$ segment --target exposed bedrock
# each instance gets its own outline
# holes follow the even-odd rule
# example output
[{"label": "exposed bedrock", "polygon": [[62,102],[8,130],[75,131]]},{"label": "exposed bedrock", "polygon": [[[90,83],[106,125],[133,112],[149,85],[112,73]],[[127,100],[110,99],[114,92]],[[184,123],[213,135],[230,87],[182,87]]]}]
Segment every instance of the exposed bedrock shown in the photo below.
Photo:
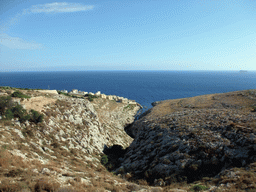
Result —
[{"label": "exposed bedrock", "polygon": [[[171,101],[167,106],[167,102],[158,104],[156,109],[151,110],[150,112],[126,128],[126,132],[135,139],[129,147],[128,147],[123,159],[119,168],[114,171],[118,172],[125,170],[125,173],[130,173],[137,178],[144,178],[152,184],[159,179],[163,179],[165,185],[169,184],[175,181],[184,181],[191,182],[206,177],[216,176],[220,171],[228,168],[245,166],[252,162],[256,162],[256,113],[251,111],[247,108],[251,103],[256,102],[255,95],[248,100],[248,97],[241,97],[248,103],[241,103],[232,105],[231,101],[233,96],[236,103],[239,100],[236,94],[227,96],[219,94],[220,99],[223,103],[218,106],[218,97],[208,99],[199,97],[191,104],[193,107],[186,107],[187,105],[180,106],[176,105],[182,100]],[[224,97],[229,97],[229,103],[225,103]],[[166,108],[174,106],[172,111]],[[195,101],[200,101],[200,105]],[[204,103],[204,107],[199,107]],[[167,112],[163,113],[164,109]]]}]

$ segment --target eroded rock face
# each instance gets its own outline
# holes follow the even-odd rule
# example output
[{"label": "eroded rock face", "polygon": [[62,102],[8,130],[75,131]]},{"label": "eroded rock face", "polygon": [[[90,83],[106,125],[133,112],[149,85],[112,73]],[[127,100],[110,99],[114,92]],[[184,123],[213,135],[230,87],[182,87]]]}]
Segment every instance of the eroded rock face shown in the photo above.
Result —
[{"label": "eroded rock face", "polygon": [[[0,159],[1,163],[0,170],[1,174],[0,181],[8,180],[14,183],[38,181],[44,177],[46,183],[57,183],[62,187],[74,185],[79,189],[71,191],[87,191],[87,187],[91,187],[93,192],[101,188],[102,183],[109,185],[128,185],[129,183],[119,178],[120,181],[116,181],[112,174],[106,172],[100,161],[104,146],[119,146],[112,149],[118,149],[122,155],[122,148],[125,148],[131,144],[132,138],[128,136],[124,130],[124,126],[132,122],[140,106],[127,104],[107,100],[103,98],[95,98],[92,103],[85,98],[74,98],[61,95],[52,95],[48,96],[40,92],[33,90],[27,91],[21,90],[32,98],[20,101],[27,110],[34,109],[44,115],[43,121],[37,124],[33,122],[20,123],[16,118],[9,121],[0,121],[0,145],[2,150],[0,150]],[[104,182],[100,179],[101,185],[94,188],[93,184],[99,182],[95,179],[105,178]],[[0,192],[4,185],[0,182]],[[49,191],[58,191],[55,189],[46,189]],[[33,183],[33,186],[36,190],[37,184]],[[26,174],[25,179],[20,177]],[[18,188],[14,191],[21,191]],[[12,162],[16,166],[14,168]],[[4,163],[5,167],[1,167]]]},{"label": "eroded rock face", "polygon": [[121,164],[122,168],[139,178],[145,178],[152,184],[159,179],[163,179],[164,185],[170,184],[174,181],[186,181],[191,182],[199,179],[203,177],[215,176],[222,170],[232,167],[240,167],[256,161],[256,131],[255,127],[256,117],[256,113],[251,111],[250,106],[256,102],[256,96],[245,92],[235,92],[231,94],[220,94],[213,96],[198,97],[189,99],[166,101],[157,105],[146,115],[127,128],[130,135],[134,137],[134,140],[128,149]]},{"label": "eroded rock face", "polygon": [[132,140],[124,131],[124,126],[134,120],[134,117],[139,109],[139,107],[135,106],[131,109],[127,109],[125,104],[117,103],[100,98],[95,99],[93,103],[84,99],[65,97],[60,95],[54,97],[58,100],[57,104],[50,104],[44,111],[45,117],[49,113],[55,113],[51,115],[50,119],[43,122],[47,128],[44,130],[46,134],[50,134],[51,130],[55,130],[57,126],[59,130],[55,135],[56,139],[59,141],[63,140],[63,136],[73,134],[70,139],[74,146],[78,145],[78,149],[82,148],[85,152],[94,153],[103,153],[104,145],[111,146],[117,144],[125,147],[129,146]]}]

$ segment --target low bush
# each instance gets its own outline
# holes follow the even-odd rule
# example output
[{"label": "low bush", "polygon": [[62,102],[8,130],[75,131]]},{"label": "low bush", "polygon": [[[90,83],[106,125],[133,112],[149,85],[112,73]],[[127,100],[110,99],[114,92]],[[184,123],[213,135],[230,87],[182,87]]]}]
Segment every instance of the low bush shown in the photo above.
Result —
[{"label": "low bush", "polygon": [[39,123],[43,121],[43,115],[38,113],[38,112],[32,109],[31,108],[30,113],[31,113],[30,118],[31,116],[30,121],[37,123]]},{"label": "low bush", "polygon": [[1,86],[0,88],[4,90],[9,89],[11,89],[11,87],[7,86]]},{"label": "low bush", "polygon": [[20,122],[25,122],[25,121],[30,119],[31,118],[30,115],[28,115],[26,111],[21,105],[17,104],[16,106],[11,108],[11,112],[13,113],[13,116],[19,118]]},{"label": "low bush", "polygon": [[[1,116],[4,115],[6,120],[9,120],[15,117],[18,118],[21,123],[25,122],[26,121],[30,121],[35,123],[39,123],[43,121],[43,118],[44,116],[38,112],[34,110],[30,110],[30,113],[27,113],[26,109],[25,109],[19,104],[15,103],[11,103],[11,101],[10,97],[0,97],[0,114]],[[16,106],[13,106],[14,105]]]},{"label": "low bush", "polygon": [[58,94],[62,94],[66,96],[71,96],[68,94],[58,90],[58,92],[57,90]]},{"label": "low bush", "polygon": [[135,106],[135,105],[128,104],[128,105],[123,108],[125,109],[129,109],[133,110]]},{"label": "low bush", "polygon": [[201,185],[197,185],[193,186],[190,190],[190,191],[197,192],[205,190],[209,189],[208,188],[208,187]]},{"label": "low bush", "polygon": [[108,157],[109,156],[105,155],[101,158],[101,162],[104,166],[105,165],[108,163]]},{"label": "low bush", "polygon": [[28,115],[24,115],[23,117],[19,118],[19,120],[22,124],[23,123],[27,121],[30,121],[31,118],[30,115],[26,114]]},{"label": "low bush", "polygon": [[89,95],[91,94],[87,95],[88,96],[88,100],[92,102],[94,99],[95,98],[99,98],[97,96],[93,95]]},{"label": "low bush", "polygon": [[11,107],[11,97],[9,96],[3,96],[1,97],[0,98],[0,115],[3,115],[5,113],[6,107],[7,109],[10,105]]},{"label": "low bush", "polygon": [[25,98],[31,98],[31,97],[24,94],[19,91],[16,91],[11,94],[12,97]]},{"label": "low bush", "polygon": [[5,113],[5,115],[6,119],[10,120],[10,119],[14,118],[14,115],[12,111],[10,110],[12,109],[7,109]]}]

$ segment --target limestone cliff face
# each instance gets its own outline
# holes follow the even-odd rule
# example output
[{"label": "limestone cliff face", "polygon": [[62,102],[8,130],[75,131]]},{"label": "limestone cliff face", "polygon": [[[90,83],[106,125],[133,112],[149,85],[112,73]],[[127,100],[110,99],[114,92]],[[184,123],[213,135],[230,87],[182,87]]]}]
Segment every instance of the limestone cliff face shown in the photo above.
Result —
[{"label": "limestone cliff face", "polygon": [[[27,110],[33,109],[38,111],[44,115],[43,123],[35,124],[27,122],[25,124],[21,124],[18,120],[13,120],[11,124],[15,127],[2,127],[2,129],[7,129],[16,135],[17,134],[18,140],[26,144],[28,153],[23,153],[19,150],[10,152],[18,155],[22,154],[22,157],[26,159],[39,159],[43,161],[43,158],[37,152],[47,155],[50,159],[65,158],[62,154],[64,153],[58,149],[64,150],[68,153],[72,151],[76,154],[77,157],[91,162],[93,158],[91,154],[101,154],[105,146],[120,145],[125,148],[129,146],[133,139],[125,133],[124,128],[127,124],[132,123],[137,112],[141,106],[137,105],[126,104],[101,98],[96,98],[91,102],[84,98],[74,98],[63,95],[40,92],[31,90],[22,92],[32,97],[28,99],[15,98],[14,100],[22,105]],[[26,139],[29,134],[34,137]],[[10,142],[6,137],[6,145]],[[10,95],[13,91],[13,90],[9,91]],[[5,143],[2,139],[2,144],[5,144]],[[94,160],[99,163],[98,159]],[[34,147],[30,148],[31,144]]]},{"label": "limestone cliff face", "polygon": [[57,142],[69,140],[71,150],[73,147],[86,153],[100,153],[103,151],[104,145],[110,146],[116,144],[126,147],[130,145],[132,139],[125,133],[124,128],[127,124],[132,123],[136,114],[140,107],[136,105],[130,105],[107,100],[108,99],[97,98],[92,102],[82,98],[72,98],[61,95],[55,95],[51,97],[57,100],[55,103],[48,104],[42,111],[46,118],[43,123],[44,126],[43,133],[48,135],[53,134]]},{"label": "limestone cliff face", "polygon": [[[8,175],[12,170],[14,163],[20,171],[26,167],[26,172],[24,176],[28,174],[33,174],[23,179],[29,182],[35,182],[37,177],[41,181],[42,177],[61,186],[65,186],[76,183],[77,191],[84,191],[86,186],[92,186],[93,175],[97,173],[98,177],[105,177],[106,183],[111,182],[112,173],[108,176],[100,172],[105,170],[100,161],[102,152],[105,146],[120,145],[127,148],[131,143],[133,139],[124,131],[124,126],[133,122],[135,116],[140,107],[139,105],[121,103],[101,98],[96,98],[92,101],[87,100],[85,97],[79,98],[56,94],[40,92],[35,90],[21,91],[25,94],[31,96],[31,98],[25,99],[15,98],[12,102],[20,103],[27,110],[34,109],[44,115],[43,122],[37,124],[29,122],[21,123],[16,119],[9,121],[0,120],[0,146],[5,146],[5,151],[0,150],[0,172],[1,170],[0,180],[7,179],[1,175]],[[12,176],[12,182],[19,182],[20,175]],[[9,95],[15,90],[9,89],[7,91],[1,90],[5,95]],[[10,159],[16,160],[10,166],[8,162],[14,161]],[[6,165],[5,169],[1,169],[4,164]],[[115,185],[119,185],[119,182],[115,181]],[[92,191],[97,188],[90,187]],[[0,181],[0,192],[2,186]],[[101,186],[96,187],[101,189]]]},{"label": "limestone cliff face", "polygon": [[167,185],[175,181],[186,181],[191,182],[206,177],[212,177],[217,175],[223,170],[233,167],[237,167],[246,166],[256,161],[256,113],[252,110],[252,106],[256,103],[256,90],[251,90],[222,94],[208,95],[182,99],[163,101],[154,107],[131,126],[127,130],[134,140],[128,149],[124,157],[120,168],[115,171],[124,170],[139,178],[143,178],[154,184]]},{"label": "limestone cliff face", "polygon": [[[28,182],[27,191],[35,191],[41,186],[43,190],[54,191],[69,191],[69,186],[76,191],[186,191],[198,188],[192,183],[184,186],[178,185],[179,190],[172,187],[172,182],[196,181],[209,186],[208,191],[224,190],[231,191],[241,191],[245,189],[256,189],[255,181],[256,175],[256,90],[241,91],[223,94],[216,94],[157,102],[155,106],[144,114],[140,119],[134,122],[134,116],[141,106],[125,103],[121,103],[103,98],[96,98],[91,102],[85,97],[80,98],[41,92],[34,90],[21,90],[32,98],[27,99],[14,98],[12,102],[18,102],[28,110],[33,109],[44,114],[44,121],[38,124],[29,122],[21,123],[16,119],[9,121],[0,118],[0,190],[7,191],[6,186],[11,185],[13,191],[21,191]],[[110,146],[115,145],[120,145],[127,148],[121,156],[117,153],[113,156],[109,155],[108,162],[118,176],[108,173],[100,162],[104,145]],[[0,90],[1,95],[9,95],[17,89]],[[145,179],[146,181],[138,180],[144,184],[138,185],[128,182],[130,180]],[[151,185],[167,186],[163,188],[143,185],[147,182]],[[123,129],[126,127],[127,134]]]}]

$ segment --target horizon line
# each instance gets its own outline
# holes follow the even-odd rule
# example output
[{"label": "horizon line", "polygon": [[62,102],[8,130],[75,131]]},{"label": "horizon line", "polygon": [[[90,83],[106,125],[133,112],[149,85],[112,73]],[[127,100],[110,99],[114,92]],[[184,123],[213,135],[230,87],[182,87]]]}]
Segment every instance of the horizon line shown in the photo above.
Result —
[{"label": "horizon line", "polygon": [[9,73],[16,72],[14,73],[18,72],[22,73],[23,72],[83,72],[96,71],[94,72],[99,71],[99,72],[102,71],[107,71],[111,72],[118,71],[127,71],[125,72],[132,71],[166,71],[179,72],[186,71],[184,72],[195,71],[209,71],[218,72],[216,71],[223,72],[253,72],[255,71],[256,73],[256,70],[240,70],[242,69],[238,70],[160,70],[162,69],[156,70],[93,70],[89,69],[91,70],[55,70],[57,71],[49,70],[50,71],[45,70],[39,71],[41,70],[37,71],[0,71],[0,73]]}]

